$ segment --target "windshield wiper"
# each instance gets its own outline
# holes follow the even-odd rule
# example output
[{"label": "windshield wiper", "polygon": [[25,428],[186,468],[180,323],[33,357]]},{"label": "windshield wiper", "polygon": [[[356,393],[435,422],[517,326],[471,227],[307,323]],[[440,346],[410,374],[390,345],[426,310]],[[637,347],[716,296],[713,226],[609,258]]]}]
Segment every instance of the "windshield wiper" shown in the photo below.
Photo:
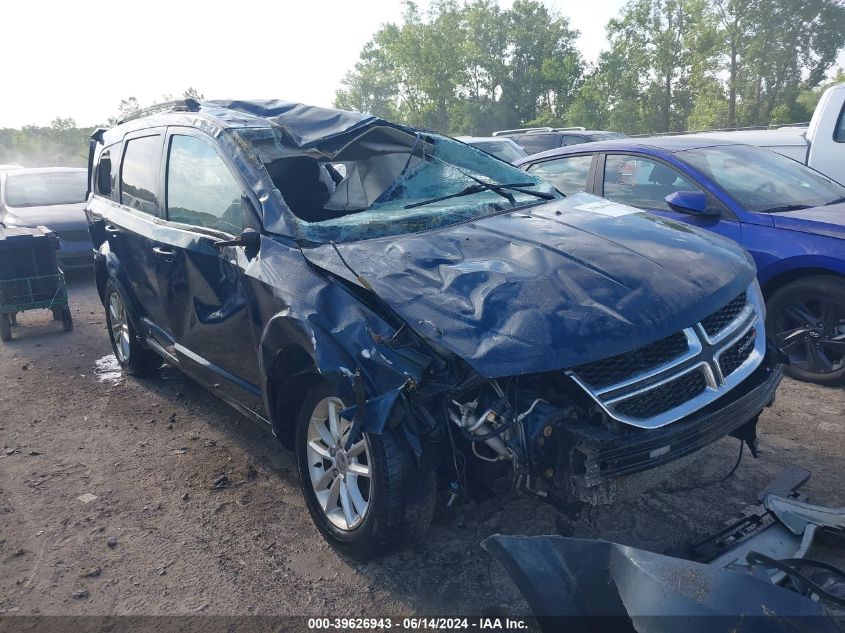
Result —
[{"label": "windshield wiper", "polygon": [[794,204],[789,205],[785,205],[768,209],[763,212],[772,213],[793,211],[807,209],[812,207],[810,205]]},{"label": "windshield wiper", "polygon": [[486,191],[493,191],[506,198],[511,204],[515,204],[515,198],[506,190],[511,190],[530,195],[547,200],[552,200],[555,196],[544,192],[532,191],[523,188],[536,186],[536,183],[506,183],[508,184],[478,182],[480,183],[469,185],[459,192],[410,204],[404,206],[405,210],[439,202],[445,200],[474,194]]},{"label": "windshield wiper", "polygon": [[823,206],[828,206],[845,202],[845,196],[843,196],[830,201],[824,204],[826,205]]}]

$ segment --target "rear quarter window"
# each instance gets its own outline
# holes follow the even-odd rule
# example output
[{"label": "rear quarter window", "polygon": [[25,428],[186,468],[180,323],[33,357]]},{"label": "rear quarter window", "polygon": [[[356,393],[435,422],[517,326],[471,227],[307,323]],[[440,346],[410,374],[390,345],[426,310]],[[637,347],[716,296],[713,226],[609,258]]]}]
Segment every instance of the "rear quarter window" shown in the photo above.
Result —
[{"label": "rear quarter window", "polygon": [[126,141],[120,176],[121,184],[121,203],[131,208],[154,215],[158,213],[160,162],[161,164],[162,136],[156,135],[131,139]]}]

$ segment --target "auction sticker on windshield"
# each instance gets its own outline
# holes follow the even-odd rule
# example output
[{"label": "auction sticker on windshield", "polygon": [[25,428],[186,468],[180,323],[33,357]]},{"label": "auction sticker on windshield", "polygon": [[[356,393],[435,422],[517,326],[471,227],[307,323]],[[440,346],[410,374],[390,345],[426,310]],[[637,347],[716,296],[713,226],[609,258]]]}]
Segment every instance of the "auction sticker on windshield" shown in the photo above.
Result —
[{"label": "auction sticker on windshield", "polygon": [[572,207],[577,210],[586,211],[603,215],[610,217],[619,217],[640,212],[637,209],[612,202],[606,200],[602,200]]}]

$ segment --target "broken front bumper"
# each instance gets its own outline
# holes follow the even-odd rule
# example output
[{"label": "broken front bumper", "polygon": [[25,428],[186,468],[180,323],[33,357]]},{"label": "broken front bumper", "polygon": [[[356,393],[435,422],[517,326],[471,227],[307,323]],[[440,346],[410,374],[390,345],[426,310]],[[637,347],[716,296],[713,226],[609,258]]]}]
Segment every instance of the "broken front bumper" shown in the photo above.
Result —
[{"label": "broken front bumper", "polygon": [[589,425],[567,427],[569,454],[561,457],[568,460],[570,492],[578,499],[591,504],[607,504],[636,495],[664,480],[696,459],[698,451],[722,437],[732,435],[753,444],[757,417],[764,408],[771,403],[782,377],[777,351],[770,347],[763,362],[745,381],[723,397],[693,415],[665,427],[623,435],[599,430]]}]

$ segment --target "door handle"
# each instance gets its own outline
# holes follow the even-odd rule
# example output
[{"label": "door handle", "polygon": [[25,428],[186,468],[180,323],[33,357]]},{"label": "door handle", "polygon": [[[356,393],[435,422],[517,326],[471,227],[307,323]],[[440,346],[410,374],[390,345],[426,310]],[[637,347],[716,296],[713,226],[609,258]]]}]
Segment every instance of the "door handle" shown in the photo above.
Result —
[{"label": "door handle", "polygon": [[176,252],[172,250],[166,248],[160,247],[154,247],[152,250],[155,255],[169,262],[174,261],[176,256]]},{"label": "door handle", "polygon": [[115,226],[111,224],[108,224],[104,226],[104,230],[108,233],[113,234],[117,234],[121,232],[120,229]]}]

